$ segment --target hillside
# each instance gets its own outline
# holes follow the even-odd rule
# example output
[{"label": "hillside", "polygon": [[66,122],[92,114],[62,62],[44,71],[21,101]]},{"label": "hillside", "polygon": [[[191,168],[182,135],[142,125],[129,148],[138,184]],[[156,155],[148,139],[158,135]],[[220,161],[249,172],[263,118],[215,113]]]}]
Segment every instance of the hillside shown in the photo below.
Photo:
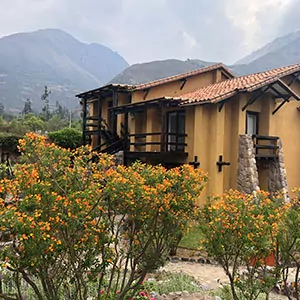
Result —
[{"label": "hillside", "polygon": [[51,100],[54,104],[56,100],[69,107],[73,107],[79,103],[74,97],[77,92],[99,86],[107,82],[113,77],[128,67],[128,63],[120,55],[108,48],[99,44],[85,44],[77,40],[65,32],[55,29],[46,29],[28,33],[21,33],[8,36],[0,39],[0,101],[8,108],[21,109],[26,98],[31,98],[33,102],[33,107],[38,108],[42,105],[40,98],[45,84],[49,86],[52,91]]},{"label": "hillside", "polygon": [[[276,39],[270,43],[238,61],[233,65],[227,67],[235,74],[239,76],[259,72],[300,62],[300,31],[298,31]],[[154,61],[142,64],[137,64],[129,67],[111,81],[115,83],[123,83],[134,84],[141,83],[185,72],[212,64],[213,63],[197,60],[192,60],[182,61],[173,59],[175,60]]]},{"label": "hillside", "polygon": [[162,78],[185,72],[211,65],[215,63],[196,60],[190,60],[184,61],[173,59],[168,60],[156,61],[146,63],[136,64],[129,67],[117,76],[111,80],[111,83],[118,83],[137,84]]}]

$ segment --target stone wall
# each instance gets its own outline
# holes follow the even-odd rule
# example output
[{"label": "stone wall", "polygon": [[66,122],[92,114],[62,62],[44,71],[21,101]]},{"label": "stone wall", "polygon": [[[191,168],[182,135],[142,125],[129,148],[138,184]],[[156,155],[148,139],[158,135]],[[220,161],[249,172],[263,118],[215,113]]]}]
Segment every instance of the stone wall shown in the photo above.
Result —
[{"label": "stone wall", "polygon": [[259,183],[258,174],[255,155],[255,150],[252,137],[251,135],[245,135],[239,135],[239,146],[238,169],[238,190],[242,192],[250,194],[259,189]]},{"label": "stone wall", "polygon": [[[256,160],[255,155],[255,150],[253,140],[250,135],[239,135],[239,146],[238,169],[238,190],[242,192],[250,194],[254,192],[259,189],[259,178]],[[279,138],[277,145],[279,146],[278,153],[278,159],[266,161],[266,165],[268,169],[268,191],[272,193],[277,192],[282,192],[286,201],[289,201],[288,192],[288,188],[287,181],[283,150],[281,141]]]},{"label": "stone wall", "polygon": [[276,192],[280,191],[284,194],[286,202],[288,199],[288,189],[286,171],[284,161],[284,157],[282,145],[281,141],[279,138],[277,145],[279,146],[278,153],[278,159],[271,162],[269,168],[269,191],[272,192]]}]

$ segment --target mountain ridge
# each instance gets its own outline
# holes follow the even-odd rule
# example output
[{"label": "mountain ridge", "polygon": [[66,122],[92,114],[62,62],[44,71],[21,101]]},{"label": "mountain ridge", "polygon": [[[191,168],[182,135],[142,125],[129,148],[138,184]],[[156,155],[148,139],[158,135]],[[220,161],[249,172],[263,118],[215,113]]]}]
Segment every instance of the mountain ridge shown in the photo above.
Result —
[{"label": "mountain ridge", "polygon": [[72,108],[78,104],[74,97],[77,92],[88,89],[104,84],[127,67],[129,66],[125,59],[116,52],[105,46],[96,43],[86,44],[76,39],[69,34],[59,29],[41,29],[41,30],[25,33],[18,33],[0,38],[0,101],[7,107],[20,107],[27,98],[31,98],[34,107],[40,108],[42,104],[40,97],[43,91],[44,85],[48,85],[52,91],[51,98],[52,102],[59,101],[64,105]]}]

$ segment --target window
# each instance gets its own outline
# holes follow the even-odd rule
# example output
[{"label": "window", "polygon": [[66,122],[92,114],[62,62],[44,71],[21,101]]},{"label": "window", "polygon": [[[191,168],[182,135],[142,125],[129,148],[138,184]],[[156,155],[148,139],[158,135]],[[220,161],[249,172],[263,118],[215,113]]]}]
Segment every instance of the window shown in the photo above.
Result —
[{"label": "window", "polygon": [[256,112],[247,112],[246,115],[246,134],[253,135],[257,135],[258,133],[258,124],[259,114]]},{"label": "window", "polygon": [[168,113],[168,133],[167,137],[168,145],[167,150],[170,151],[184,151],[185,147],[184,142],[185,144],[185,111],[174,111],[176,112],[172,112]]}]

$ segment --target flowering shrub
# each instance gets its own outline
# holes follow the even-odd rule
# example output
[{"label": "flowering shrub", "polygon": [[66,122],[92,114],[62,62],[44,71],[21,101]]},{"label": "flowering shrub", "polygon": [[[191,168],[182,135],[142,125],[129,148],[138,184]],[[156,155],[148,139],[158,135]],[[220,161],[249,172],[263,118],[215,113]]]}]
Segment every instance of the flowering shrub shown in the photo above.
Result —
[{"label": "flowering shrub", "polygon": [[279,275],[277,268],[273,273],[268,270],[264,259],[276,251],[277,239],[283,216],[288,207],[278,199],[271,200],[266,192],[259,192],[256,196],[243,194],[236,191],[230,191],[219,197],[212,198],[205,206],[201,213],[200,222],[202,231],[205,238],[203,244],[206,250],[217,262],[221,264],[228,277],[230,282],[232,295],[234,299],[244,298],[249,299],[256,299],[261,292],[268,294],[270,290],[274,285]]},{"label": "flowering shrub", "polygon": [[31,133],[20,141],[21,163],[16,166],[13,180],[6,179],[1,182],[0,191],[4,196],[0,203],[0,229],[10,232],[10,243],[0,250],[3,266],[12,273],[16,286],[16,299],[21,299],[21,279],[30,286],[39,300],[48,299],[55,300],[64,297],[71,299],[86,299],[96,285],[96,299],[121,299],[134,297],[139,290],[147,272],[164,264],[166,257],[177,237],[183,234],[187,223],[194,215],[195,201],[200,194],[207,179],[205,174],[188,166],[167,170],[160,166],[153,166],[136,163],[129,167],[115,166],[110,156],[91,153],[89,148],[83,147],[73,151],[61,148],[53,144],[47,144],[44,138]]},{"label": "flowering shrub", "polygon": [[[300,199],[299,201],[300,189],[298,188],[293,191],[295,195],[291,202],[288,210],[286,211],[280,227],[278,238],[278,246],[279,258],[282,268],[282,273],[283,275],[281,289],[288,297],[290,299],[293,297],[300,300],[300,281],[299,277],[300,269]],[[295,267],[294,277],[293,281],[288,282],[289,271],[291,267]]]}]

